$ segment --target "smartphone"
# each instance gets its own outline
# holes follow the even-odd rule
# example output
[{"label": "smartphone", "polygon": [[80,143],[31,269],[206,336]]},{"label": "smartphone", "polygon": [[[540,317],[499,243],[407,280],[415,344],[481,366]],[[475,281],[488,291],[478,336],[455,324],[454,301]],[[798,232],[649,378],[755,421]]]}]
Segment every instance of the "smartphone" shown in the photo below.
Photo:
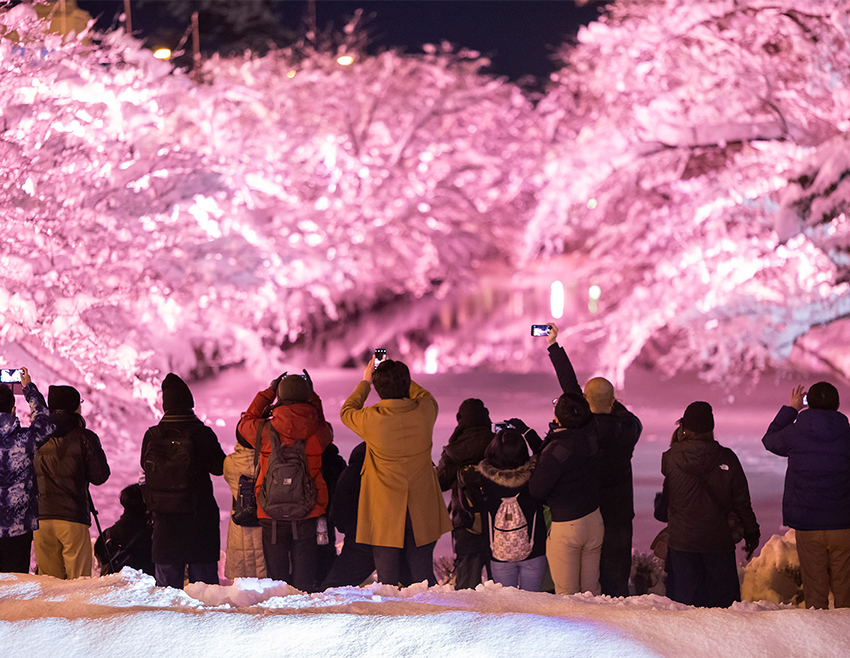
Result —
[{"label": "smartphone", "polygon": [[535,337],[548,336],[551,332],[552,327],[550,325],[536,324],[531,326],[531,335]]},{"label": "smartphone", "polygon": [[498,433],[501,431],[508,429],[515,429],[515,427],[508,422],[500,422],[494,423],[494,433]]},{"label": "smartphone", "polygon": [[6,384],[16,383],[20,384],[22,381],[22,369],[0,369],[0,383],[8,383]]},{"label": "smartphone", "polygon": [[804,394],[802,399],[804,406],[808,407],[807,394]]},{"label": "smartphone", "polygon": [[387,350],[384,348],[379,348],[374,350],[374,367],[377,368],[382,362],[386,360],[387,356]]}]

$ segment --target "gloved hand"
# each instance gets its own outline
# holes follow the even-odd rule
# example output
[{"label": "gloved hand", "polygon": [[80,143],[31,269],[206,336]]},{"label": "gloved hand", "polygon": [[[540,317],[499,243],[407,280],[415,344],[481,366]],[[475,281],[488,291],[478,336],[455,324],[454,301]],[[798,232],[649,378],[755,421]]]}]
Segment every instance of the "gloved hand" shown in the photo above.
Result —
[{"label": "gloved hand", "polygon": [[749,534],[745,534],[744,538],[745,542],[744,548],[747,560],[751,560],[754,553],[758,547],[760,539],[760,534],[757,530],[755,533]]},{"label": "gloved hand", "polygon": [[520,419],[518,418],[512,418],[507,421],[509,423],[521,433],[525,434],[524,433],[529,430],[529,426]]},{"label": "gloved hand", "polygon": [[280,381],[287,376],[287,372],[284,372],[276,378],[271,381],[269,387],[275,394],[276,397],[277,391]]}]

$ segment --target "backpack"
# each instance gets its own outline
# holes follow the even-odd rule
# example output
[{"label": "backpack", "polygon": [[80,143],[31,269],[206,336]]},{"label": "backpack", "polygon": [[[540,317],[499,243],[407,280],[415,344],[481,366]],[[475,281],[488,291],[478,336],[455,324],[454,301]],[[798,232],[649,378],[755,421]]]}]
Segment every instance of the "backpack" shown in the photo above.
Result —
[{"label": "backpack", "polygon": [[292,521],[306,519],[315,506],[319,490],[309,472],[305,451],[306,447],[306,439],[297,441],[291,446],[286,446],[281,442],[279,434],[272,424],[268,422],[260,424],[258,431],[258,439],[255,444],[255,474],[259,475],[259,459],[262,429],[268,423],[271,449],[265,477],[257,492],[257,501],[260,508],[274,521]]},{"label": "backpack", "polygon": [[509,497],[503,498],[495,516],[491,515],[490,532],[490,542],[492,557],[497,560],[507,562],[516,562],[524,560],[530,555],[533,549],[533,539],[536,526],[536,512],[534,516],[531,534],[529,535],[527,521],[517,499],[519,494]]},{"label": "backpack", "polygon": [[481,524],[481,517],[477,503],[482,497],[480,489],[480,475],[476,464],[462,466],[457,472],[455,486],[453,493],[451,507],[451,517],[453,528],[457,529],[462,528],[479,535],[482,531]]},{"label": "backpack", "polygon": [[192,513],[195,509],[194,479],[196,468],[195,446],[192,436],[194,430],[182,431],[175,428],[158,425],[149,428],[149,437],[142,458],[145,482],[142,488],[144,501],[149,511],[159,513]]}]

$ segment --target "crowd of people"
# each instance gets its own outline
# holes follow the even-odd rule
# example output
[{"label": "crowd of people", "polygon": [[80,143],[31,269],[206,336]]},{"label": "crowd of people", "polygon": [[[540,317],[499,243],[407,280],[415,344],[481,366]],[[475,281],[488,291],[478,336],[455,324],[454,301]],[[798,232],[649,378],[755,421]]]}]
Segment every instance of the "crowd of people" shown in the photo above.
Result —
[{"label": "crowd of people", "polygon": [[[617,399],[611,382],[597,376],[581,387],[554,324],[549,324],[547,349],[562,392],[553,402],[553,419],[543,438],[517,416],[494,424],[483,400],[465,399],[456,413],[457,423],[435,467],[431,458],[438,405],[433,395],[412,380],[406,364],[397,360],[370,361],[339,414],[343,424],[362,439],[345,463],[333,441],[333,430],[309,374],[282,374],[256,395],[238,423],[234,451],[226,456],[214,431],[195,416],[192,390],[172,372],[162,382],[163,417],[145,433],[141,453],[142,479],[121,491],[122,517],[98,536],[94,551],[104,574],[128,565],[155,575],[157,585],[181,588],[187,580],[218,584],[219,516],[211,476],[224,475],[234,500],[226,541],[225,577],[271,577],[307,592],[363,583],[373,574],[387,584],[436,583],[433,553],[438,538],[451,531],[455,588],[474,588],[485,579],[526,590],[630,596],[634,505],[631,458],[642,431],[642,422]],[[90,486],[103,484],[111,474],[98,436],[86,427],[79,391],[70,386],[49,386],[47,403],[24,368],[21,390],[31,409],[29,427],[17,419],[14,392],[0,385],[0,571],[28,573],[33,549],[38,573],[66,579],[92,575]],[[662,457],[663,488],[656,498],[655,517],[668,524],[655,544],[665,562],[667,596],[688,605],[725,607],[740,599],[736,549],[741,540],[748,559],[759,546],[760,536],[743,467],[733,451],[716,442],[713,408],[698,400],[686,408]],[[850,606],[850,434],[835,386],[821,381],[808,389],[797,386],[762,438],[766,449],[788,459],[783,506],[784,523],[795,529],[806,606],[820,608]],[[336,549],[336,530],[344,535],[340,553]],[[366,406],[373,387],[380,400]]]}]

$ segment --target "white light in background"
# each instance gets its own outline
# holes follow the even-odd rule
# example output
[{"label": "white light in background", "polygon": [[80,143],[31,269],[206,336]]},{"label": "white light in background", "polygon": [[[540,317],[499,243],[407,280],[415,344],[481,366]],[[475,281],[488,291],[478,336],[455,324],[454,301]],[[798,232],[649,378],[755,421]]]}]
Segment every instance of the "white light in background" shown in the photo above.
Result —
[{"label": "white light in background", "polygon": [[153,52],[153,56],[158,59],[163,60],[167,60],[171,58],[172,51],[167,48],[158,48]]},{"label": "white light in background", "polygon": [[596,199],[592,198],[587,202],[587,208],[592,210],[596,208],[598,204]]},{"label": "white light in background", "polygon": [[601,296],[601,287],[595,284],[590,286],[588,293],[589,300],[588,303],[588,308],[591,313],[596,314],[598,311],[598,301]]},{"label": "white light in background", "polygon": [[550,297],[550,307],[552,318],[559,319],[563,316],[565,303],[565,293],[563,283],[560,281],[555,281],[551,284]]},{"label": "white light in background", "polygon": [[435,374],[439,371],[438,364],[438,349],[435,345],[431,345],[426,350],[424,356],[424,370],[426,374]]},{"label": "white light in background", "polygon": [[352,56],[348,55],[342,55],[337,58],[337,63],[343,66],[348,66],[352,64],[354,60]]}]

